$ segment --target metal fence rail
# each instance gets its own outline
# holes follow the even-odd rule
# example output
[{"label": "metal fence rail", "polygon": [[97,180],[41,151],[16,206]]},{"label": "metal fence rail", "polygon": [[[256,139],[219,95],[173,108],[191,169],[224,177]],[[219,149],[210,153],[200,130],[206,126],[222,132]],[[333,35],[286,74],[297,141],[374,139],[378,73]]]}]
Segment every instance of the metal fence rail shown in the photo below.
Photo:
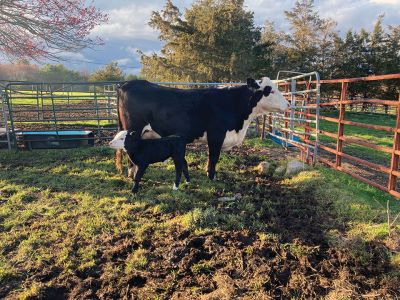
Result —
[{"label": "metal fence rail", "polygon": [[[318,118],[323,122],[337,124],[337,132],[331,132],[315,128],[307,128],[312,133],[319,134],[323,137],[329,138],[335,143],[319,143],[318,147],[320,154],[317,160],[339,171],[346,173],[359,180],[386,192],[400,199],[400,193],[397,183],[397,179],[400,175],[399,167],[400,155],[400,93],[398,100],[366,99],[349,99],[348,90],[349,84],[361,82],[369,82],[391,80],[398,79],[400,84],[400,74],[388,74],[390,75],[373,76],[358,78],[350,78],[330,80],[320,80],[321,85],[331,85],[340,84],[341,90],[339,99],[333,99],[320,103],[321,110],[332,108],[339,112],[338,117],[327,116],[322,113]],[[395,126],[380,125],[358,122],[353,121],[346,119],[346,112],[351,111],[351,105],[362,104],[388,106],[390,111],[394,111],[396,116],[396,122]],[[387,132],[389,134],[393,134],[392,139],[393,142],[391,147],[376,144],[364,138],[344,134],[347,126]],[[345,146],[354,145],[373,150],[389,154],[391,158],[389,164],[385,165],[380,162],[374,162],[367,158],[363,157],[362,153],[347,153]],[[378,173],[376,177],[374,172],[371,178],[367,178],[354,170],[361,167],[370,169]],[[302,114],[305,118],[316,118],[319,114],[307,111]],[[381,184],[382,178],[379,177],[379,173],[387,175],[386,185]],[[304,139],[304,143],[315,145],[312,141]],[[286,89],[289,89],[291,83],[283,83]],[[344,164],[342,159],[346,159],[349,163]],[[306,80],[297,84],[307,84]],[[319,106],[311,104],[310,108]]]},{"label": "metal fence rail", "polygon": [[[293,145],[300,149],[301,153],[301,158],[308,163],[313,164],[317,161],[317,157],[319,140],[319,128],[320,80],[318,72],[304,73],[285,71],[279,72],[275,82],[281,90],[283,95],[286,97],[290,104],[290,109],[283,114],[273,113],[268,115],[268,130],[270,136],[280,141],[283,146],[288,146]],[[280,74],[288,74],[291,76],[281,79]],[[265,133],[265,121],[263,131]]]},{"label": "metal fence rail", "polygon": [[[72,130],[89,130],[94,132],[94,136],[87,138],[98,143],[111,138],[111,133],[117,129],[116,99],[116,82],[74,83],[46,83],[24,82],[9,82],[4,89],[5,103],[7,107],[7,113],[9,117],[8,125],[10,129],[10,137],[14,145],[22,145],[18,137],[28,133],[43,131],[54,131],[58,141],[63,141],[67,139],[61,135],[63,131]],[[28,137],[24,137],[24,143],[29,142],[37,142],[44,141],[46,138],[37,137],[33,139]],[[79,140],[79,137],[74,137],[66,140]]]},{"label": "metal fence rail", "polygon": [[2,90],[0,88],[0,102],[1,100],[0,107],[0,145],[5,143],[8,150],[11,150],[11,144],[10,133],[8,123],[6,107],[5,100],[5,96]]}]

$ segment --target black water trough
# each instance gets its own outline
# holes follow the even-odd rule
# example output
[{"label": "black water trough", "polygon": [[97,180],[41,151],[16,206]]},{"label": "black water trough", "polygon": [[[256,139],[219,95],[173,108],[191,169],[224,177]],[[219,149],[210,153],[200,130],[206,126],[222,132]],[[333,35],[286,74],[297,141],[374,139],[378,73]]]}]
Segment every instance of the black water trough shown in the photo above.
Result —
[{"label": "black water trough", "polygon": [[92,131],[76,130],[71,130],[67,131],[41,131],[21,132],[16,134],[21,137],[21,141],[24,143],[25,147],[30,150],[35,149],[62,149],[83,147],[94,146],[94,135]]}]

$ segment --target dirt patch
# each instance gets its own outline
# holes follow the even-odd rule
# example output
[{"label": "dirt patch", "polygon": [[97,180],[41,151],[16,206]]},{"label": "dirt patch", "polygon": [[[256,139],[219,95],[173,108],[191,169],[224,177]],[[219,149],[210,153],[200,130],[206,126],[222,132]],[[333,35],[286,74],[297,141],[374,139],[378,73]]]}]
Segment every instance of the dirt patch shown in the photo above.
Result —
[{"label": "dirt patch", "polygon": [[[56,286],[64,284],[60,296],[64,297],[67,290],[69,299],[99,298],[104,299],[115,298],[138,299],[160,296],[164,299],[226,299],[251,297],[280,298],[289,298],[293,297],[314,298],[336,295],[346,285],[352,298],[371,293],[380,297],[393,297],[399,293],[390,288],[395,282],[385,280],[385,274],[390,271],[387,249],[383,244],[375,242],[367,243],[360,241],[348,240],[343,242],[340,247],[331,247],[325,234],[328,229],[341,229],[333,221],[335,216],[330,211],[330,203],[322,203],[317,201],[310,190],[306,191],[288,190],[267,178],[260,178],[256,183],[241,186],[254,197],[257,211],[261,211],[260,219],[270,224],[270,229],[262,235],[251,230],[233,231],[224,231],[218,230],[204,234],[196,234],[177,225],[170,228],[161,237],[151,236],[149,241],[136,242],[134,236],[121,236],[108,241],[107,249],[99,260],[99,272],[84,279],[77,276],[54,279]],[[108,274],[111,265],[115,268],[122,267],[127,254],[147,243],[149,252],[149,264],[145,270],[137,270],[132,273]],[[214,209],[238,214],[243,213],[236,208],[220,207],[216,205]]]},{"label": "dirt patch", "polygon": [[[344,224],[338,223],[330,201],[322,200],[315,196],[313,187],[287,186],[270,177],[260,176],[248,170],[258,164],[264,155],[280,159],[292,153],[266,149],[261,153],[250,147],[245,146],[230,152],[235,161],[232,167],[236,172],[220,172],[219,181],[223,183],[224,189],[216,188],[213,194],[215,200],[208,202],[201,220],[196,219],[192,226],[184,227],[181,223],[172,221],[179,214],[178,210],[167,213],[159,213],[150,207],[157,201],[145,203],[143,210],[129,212],[137,219],[145,219],[158,224],[171,221],[167,226],[156,229],[150,227],[143,231],[140,238],[133,232],[122,234],[102,235],[95,242],[101,245],[103,250],[96,253],[93,265],[85,269],[62,271],[46,266],[39,270],[31,270],[32,279],[43,285],[39,298],[50,299],[223,299],[329,298],[328,299],[372,297],[379,298],[391,298],[400,297],[398,290],[400,280],[398,276],[387,276],[396,270],[391,269],[389,252],[397,249],[398,245],[375,241],[367,242],[346,237]],[[217,200],[220,196],[240,190],[246,199],[223,204]],[[13,298],[14,282],[20,280],[14,277],[8,285],[0,285],[0,297]],[[142,254],[140,262],[127,269],[127,259],[139,250]],[[191,151],[203,152],[205,147],[194,148],[190,145]],[[331,231],[336,232],[338,236],[332,241]]]}]

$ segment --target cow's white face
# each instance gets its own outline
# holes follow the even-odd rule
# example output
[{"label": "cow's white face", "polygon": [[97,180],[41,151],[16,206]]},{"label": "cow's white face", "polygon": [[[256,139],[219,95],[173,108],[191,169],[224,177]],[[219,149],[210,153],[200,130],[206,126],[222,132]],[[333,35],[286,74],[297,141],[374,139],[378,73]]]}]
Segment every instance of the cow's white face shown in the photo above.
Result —
[{"label": "cow's white face", "polygon": [[113,148],[114,149],[125,149],[124,147],[125,139],[127,135],[127,131],[119,131],[111,142],[109,142],[109,147]]},{"label": "cow's white face", "polygon": [[[268,112],[283,112],[289,108],[289,104],[288,102],[278,89],[278,87],[267,77],[263,77],[260,83],[259,83],[261,91],[265,91],[263,96],[257,105],[257,113],[262,114]],[[271,89],[267,88],[271,86]]]}]

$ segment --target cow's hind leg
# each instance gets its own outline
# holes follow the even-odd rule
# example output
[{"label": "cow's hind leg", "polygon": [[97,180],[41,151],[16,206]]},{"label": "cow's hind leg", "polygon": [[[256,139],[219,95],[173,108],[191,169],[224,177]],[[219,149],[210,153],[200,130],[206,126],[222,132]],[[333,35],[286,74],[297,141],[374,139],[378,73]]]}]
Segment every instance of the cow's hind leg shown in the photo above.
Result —
[{"label": "cow's hind leg", "polygon": [[149,165],[138,165],[137,167],[137,171],[134,178],[134,183],[132,189],[132,193],[137,193],[139,188],[139,184],[148,166]]},{"label": "cow's hind leg", "polygon": [[174,161],[176,176],[175,181],[173,186],[173,190],[178,190],[178,189],[181,179],[182,172],[184,168],[184,164],[182,160],[174,159]]},{"label": "cow's hind leg", "polygon": [[190,183],[190,178],[188,169],[188,165],[186,159],[184,159],[183,162],[183,173],[185,177],[187,183]]},{"label": "cow's hind leg", "polygon": [[207,174],[210,180],[215,180],[216,178],[216,166],[219,159],[222,146],[224,140],[224,136],[221,136],[213,138],[209,136],[208,139],[208,148],[209,152],[208,155],[208,159]]}]

